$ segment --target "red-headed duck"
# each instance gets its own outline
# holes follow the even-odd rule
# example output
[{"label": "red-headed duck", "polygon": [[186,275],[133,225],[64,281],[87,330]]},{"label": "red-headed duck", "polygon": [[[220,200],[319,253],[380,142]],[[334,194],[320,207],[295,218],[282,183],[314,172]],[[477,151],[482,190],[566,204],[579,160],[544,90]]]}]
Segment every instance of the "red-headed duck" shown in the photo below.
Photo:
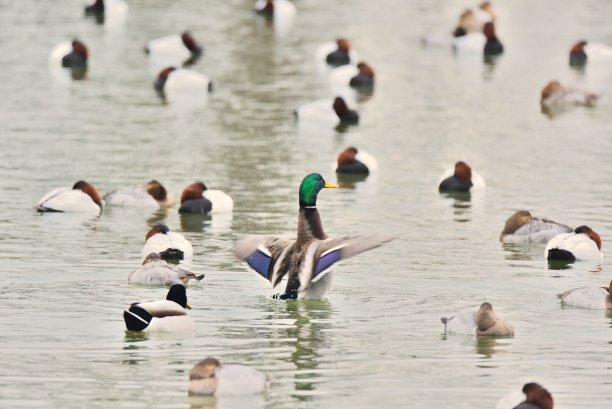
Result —
[{"label": "red-headed duck", "polygon": [[554,402],[551,394],[547,390],[537,383],[528,383],[523,386],[522,391],[512,392],[500,400],[495,407],[495,409],[553,409]]},{"label": "red-headed duck", "polygon": [[166,66],[175,65],[188,64],[193,62],[203,54],[203,48],[197,42],[193,36],[189,31],[184,31],[183,33],[160,38],[149,41],[145,49],[151,59],[159,60],[163,60]]},{"label": "red-headed duck", "polygon": [[467,335],[490,336],[510,336],[514,335],[514,330],[512,325],[495,314],[490,303],[484,301],[477,311],[471,311],[454,315],[449,318],[443,317],[440,319],[445,326],[445,333],[450,335],[452,334]]},{"label": "red-headed duck", "polygon": [[598,95],[593,93],[581,90],[562,86],[560,82],[554,80],[551,81],[542,89],[540,102],[543,112],[547,113],[551,113],[564,110],[574,106],[583,106],[590,107],[594,106],[598,98]]},{"label": "red-headed duck", "polygon": [[602,43],[584,41],[586,40],[581,40],[572,46],[569,55],[569,62],[570,66],[579,67],[584,66],[588,61],[597,62],[612,62],[612,47]]},{"label": "red-headed duck", "polygon": [[128,276],[128,283],[156,284],[165,285],[181,284],[186,286],[191,280],[200,281],[204,278],[204,274],[197,275],[176,265],[167,263],[158,253],[149,253],[140,267],[130,272]]},{"label": "red-headed duck", "polygon": [[200,182],[195,182],[184,188],[181,194],[180,199],[181,205],[179,209],[179,213],[205,214],[226,213],[232,212],[233,208],[233,201],[231,197],[220,190],[208,189],[204,183]]},{"label": "red-headed duck", "polygon": [[168,67],[160,72],[154,84],[154,88],[164,99],[170,103],[187,99],[195,99],[205,101],[208,97],[208,93],[212,91],[212,82],[208,76],[194,71],[180,68]]},{"label": "red-headed duck", "polygon": [[87,71],[89,52],[87,47],[82,41],[75,39],[71,42],[64,42],[57,45],[50,51],[49,58],[49,62],[52,69],[56,69],[58,67],[70,68],[73,79],[84,79]]},{"label": "red-headed duck", "polygon": [[330,82],[335,86],[349,86],[358,90],[359,91],[365,91],[369,93],[374,88],[375,78],[375,73],[371,66],[364,62],[360,62],[356,66],[352,65],[344,65],[333,69],[330,73]]},{"label": "red-headed duck", "polygon": [[266,375],[253,368],[246,366],[234,364],[223,364],[216,358],[208,357],[195,364],[191,370],[189,376],[189,382],[188,391],[190,395],[214,395],[218,396],[227,395],[247,395],[263,393],[267,391],[269,387],[269,381]]},{"label": "red-headed duck", "polygon": [[358,150],[354,147],[349,147],[340,153],[337,159],[335,168],[336,174],[361,174],[366,175],[378,169],[378,164],[375,158],[362,150]]},{"label": "red-headed duck", "polygon": [[320,100],[305,104],[297,108],[294,113],[299,123],[308,123],[324,125],[328,124],[333,125],[356,125],[359,121],[359,116],[358,112],[349,108],[344,98],[340,97],[336,97],[333,101],[328,99]]},{"label": "red-headed duck", "polygon": [[124,22],[127,17],[129,10],[128,4],[123,0],[95,0],[93,4],[85,7],[85,15],[95,17],[96,21],[101,24],[103,23],[113,25]]},{"label": "red-headed duck", "polygon": [[46,194],[37,204],[36,209],[40,212],[64,212],[87,213],[99,214],[103,206],[103,202],[97,189],[90,183],[81,180],[75,183],[72,188],[66,187],[57,188]]},{"label": "red-headed duck", "polygon": [[545,257],[549,260],[555,260],[571,262],[578,261],[599,261],[604,257],[601,252],[602,242],[600,235],[587,226],[583,225],[578,227],[572,232],[559,234],[551,239],[547,244],[545,250]]},{"label": "red-headed duck", "polygon": [[148,231],[145,237],[145,244],[141,252],[141,258],[144,260],[150,253],[157,253],[163,260],[170,261],[177,261],[181,260],[189,262],[193,259],[193,249],[191,243],[187,240],[180,233],[170,232],[169,228],[163,224],[156,224]]},{"label": "red-headed duck", "polygon": [[348,64],[356,64],[358,61],[358,57],[356,52],[352,48],[350,41],[344,38],[339,38],[334,42],[327,42],[319,46],[316,53],[317,59],[331,66],[336,67]]},{"label": "red-headed duck", "polygon": [[573,230],[569,227],[544,218],[533,217],[529,211],[525,210],[519,210],[507,219],[505,223],[504,228],[500,235],[500,241],[506,243],[546,243],[551,239],[561,233],[568,233]]},{"label": "red-headed duck", "polygon": [[168,194],[164,186],[156,180],[151,180],[146,185],[127,187],[115,190],[108,193],[103,197],[106,205],[129,207],[169,207],[175,204],[175,198]]},{"label": "red-headed duck", "polygon": [[443,174],[439,183],[439,192],[443,193],[448,192],[467,192],[484,188],[485,184],[481,176],[474,172],[468,164],[462,161],[458,161],[455,165],[453,169],[449,169]]}]

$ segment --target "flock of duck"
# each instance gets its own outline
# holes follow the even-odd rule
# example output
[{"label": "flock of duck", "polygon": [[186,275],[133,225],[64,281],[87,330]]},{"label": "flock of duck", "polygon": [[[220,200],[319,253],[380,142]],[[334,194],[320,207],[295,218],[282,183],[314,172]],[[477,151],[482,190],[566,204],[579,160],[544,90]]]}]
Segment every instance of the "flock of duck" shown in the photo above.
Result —
[{"label": "flock of duck", "polygon": [[[279,299],[321,299],[331,287],[334,266],[340,261],[393,240],[393,235],[366,235],[329,238],[325,233],[317,207],[317,197],[322,190],[339,186],[328,182],[317,172],[304,177],[298,189],[299,208],[296,239],[274,236],[249,236],[235,243],[235,255],[275,288],[286,278],[285,292],[273,296]],[[164,300],[132,303],[124,312],[124,320],[128,331],[159,332],[182,332],[195,330],[194,323],[187,313],[188,308],[186,287],[189,282],[202,280],[205,275],[196,275],[185,267],[194,259],[191,242],[162,224],[156,224],[145,235],[145,243],[141,253],[142,265],[128,274],[128,282],[171,286]],[[232,198],[220,190],[210,189],[201,181],[190,184],[183,189],[177,201],[159,181],[152,180],[145,184],[120,188],[102,195],[92,184],[81,180],[72,186],[54,189],[41,198],[35,208],[40,212],[71,212],[99,214],[104,206],[151,208],[177,206],[180,213],[213,214],[232,213],[234,205]],[[602,259],[600,236],[588,226],[572,228],[545,218],[533,217],[529,211],[520,210],[508,218],[500,235],[500,241],[506,243],[545,243],[544,257],[551,262],[570,262]],[[195,63],[203,54],[203,49],[188,31],[183,33],[151,40],[145,49],[154,66],[161,67],[154,83],[155,90],[170,103],[184,93],[203,97],[212,90],[212,81],[207,76],[182,67]],[[487,59],[503,54],[504,48],[495,31],[495,12],[490,2],[484,2],[480,6],[463,11],[455,31],[424,36],[422,43],[429,47],[448,47],[459,53],[482,53]],[[222,365],[217,359],[209,357],[196,364],[190,372],[189,392],[194,394],[257,393],[268,389],[269,378],[254,369],[238,365]],[[359,58],[347,39],[341,39],[321,45],[315,55],[327,67],[330,81],[351,87],[362,93],[371,94],[375,85],[374,70]],[[513,326],[496,314],[491,304],[485,301],[478,309],[441,319],[447,334],[469,334],[479,336],[514,336]],[[339,95],[334,98],[303,105],[294,111],[298,121],[327,117],[335,125],[357,125],[360,115],[348,106],[346,97]],[[468,164],[460,161],[441,177],[438,188],[441,194],[460,195],[485,188],[485,182]],[[82,41],[76,39],[53,48],[49,61],[70,69],[72,79],[84,79],[87,71],[88,49]],[[542,108],[549,110],[575,105],[592,106],[597,98],[596,94],[565,87],[553,80],[542,91]],[[607,287],[584,287],[569,290],[558,296],[564,304],[583,308],[612,310],[612,280]],[[334,168],[338,176],[365,178],[379,167],[372,155],[350,146],[338,155]],[[612,48],[600,44],[581,41],[570,49],[569,62],[573,67],[598,59],[612,57]],[[109,20],[125,18],[128,8],[123,0],[97,0],[84,11],[102,23]],[[553,409],[552,395],[539,384],[529,383],[523,387],[523,397],[515,408],[524,409],[534,408]],[[254,6],[257,13],[275,22],[293,17],[297,10],[288,0],[258,0]]]}]

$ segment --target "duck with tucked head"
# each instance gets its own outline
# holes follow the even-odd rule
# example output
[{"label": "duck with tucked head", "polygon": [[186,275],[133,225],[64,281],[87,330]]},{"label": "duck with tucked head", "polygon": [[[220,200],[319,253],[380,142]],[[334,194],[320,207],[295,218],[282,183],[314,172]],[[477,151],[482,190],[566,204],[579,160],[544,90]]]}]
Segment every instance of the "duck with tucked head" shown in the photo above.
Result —
[{"label": "duck with tucked head", "polygon": [[570,262],[579,261],[599,261],[604,257],[601,252],[602,242],[600,235],[587,226],[583,225],[578,227],[572,232],[559,234],[551,239],[547,244],[545,250],[545,257],[549,260],[553,260]]},{"label": "duck with tucked head", "polygon": [[582,67],[586,65],[587,61],[596,62],[612,62],[612,47],[602,43],[592,42],[588,42],[584,40],[581,40],[574,45],[570,50],[569,57],[569,65],[573,67]]},{"label": "duck with tucked head", "polygon": [[182,192],[180,198],[181,205],[178,213],[205,214],[230,213],[233,211],[233,201],[231,197],[220,190],[210,189],[202,182],[196,182],[187,186]]},{"label": "duck with tucked head", "polygon": [[103,206],[103,202],[97,189],[91,184],[85,181],[81,180],[73,184],[72,188],[66,187],[57,188],[46,194],[37,204],[36,209],[40,212],[65,212],[86,213],[99,214]]},{"label": "duck with tucked head", "polygon": [[145,48],[146,53],[150,56],[151,59],[162,60],[168,65],[175,65],[192,63],[197,59],[203,55],[203,49],[198,43],[189,31],[184,31],[183,33],[160,38],[149,41]]},{"label": "duck with tucked head", "polygon": [[462,161],[460,161],[455,164],[454,169],[447,170],[442,176],[439,185],[439,193],[456,192],[468,192],[472,190],[482,189],[485,185],[484,181],[480,175],[473,171],[469,165]]},{"label": "duck with tucked head", "polygon": [[319,192],[325,188],[337,188],[335,184],[327,183],[319,173],[308,174],[302,181],[299,190],[299,208],[296,240],[275,236],[250,236],[237,242],[235,249],[236,256],[247,263],[255,272],[276,287],[284,276],[288,276],[285,293],[274,297],[282,299],[322,299],[331,285],[332,275],[331,270],[337,262],[378,246],[393,239],[393,237],[380,235],[358,236],[351,236],[334,239],[330,238],[325,234],[316,204]]},{"label": "duck with tucked head", "polygon": [[357,111],[349,108],[344,98],[340,97],[336,97],[333,101],[327,99],[315,101],[298,107],[293,113],[300,124],[308,124],[317,125],[332,124],[344,126],[359,124],[359,115]]},{"label": "duck with tucked head", "polygon": [[506,243],[545,243],[559,234],[564,233],[568,233],[573,230],[569,227],[545,218],[533,217],[529,211],[525,210],[519,210],[506,220],[504,228],[500,235],[500,241]]},{"label": "duck with tucked head", "polygon": [[193,99],[205,101],[208,99],[208,95],[212,90],[213,85],[211,79],[205,75],[191,70],[172,67],[167,67],[159,72],[158,76],[154,84],[154,88],[160,97],[171,103],[180,100]]},{"label": "duck with tucked head", "polygon": [[375,158],[362,150],[358,150],[354,147],[349,147],[339,154],[338,158],[337,158],[335,170],[337,174],[355,174],[368,175],[369,173],[378,169],[378,164]]},{"label": "duck with tucked head", "polygon": [[543,89],[541,93],[541,99],[540,101],[543,112],[548,113],[565,110],[574,106],[581,106],[590,107],[594,106],[598,98],[598,95],[593,93],[577,89],[564,87],[559,81],[552,80]]},{"label": "duck with tucked head", "polygon": [[190,395],[248,395],[262,393],[267,391],[269,387],[269,381],[266,375],[256,369],[246,366],[234,364],[222,364],[217,358],[207,357],[194,365],[190,372],[188,391]]},{"label": "duck with tucked head", "polygon": [[490,303],[486,302],[481,304],[478,310],[454,315],[449,318],[443,317],[440,319],[445,326],[445,333],[448,334],[476,335],[481,336],[510,336],[514,335],[514,330],[511,324],[499,318],[495,313]]},{"label": "duck with tucked head", "polygon": [[590,309],[603,309],[612,310],[612,280],[607,287],[584,287],[572,289],[558,295],[562,302],[567,305]]},{"label": "duck with tucked head", "polygon": [[187,303],[186,287],[181,284],[175,284],[169,290],[165,300],[139,302],[131,304],[129,308],[124,311],[123,316],[128,331],[154,332],[193,332],[195,328],[193,321],[187,314],[186,310],[191,308]]},{"label": "duck with tucked head", "polygon": [[175,204],[175,198],[168,194],[164,186],[156,180],[150,180],[147,184],[142,186],[126,187],[112,191],[104,195],[104,200],[107,205],[129,207],[169,207]]},{"label": "duck with tucked head", "polygon": [[149,253],[142,263],[141,267],[135,269],[128,274],[128,283],[157,284],[166,285],[181,284],[186,286],[191,280],[201,281],[205,274],[197,275],[190,271],[184,269],[173,264],[169,264],[157,253]]},{"label": "duck with tucked head", "polygon": [[151,253],[158,253],[162,260],[171,261],[190,261],[193,257],[193,249],[191,243],[187,240],[179,233],[171,232],[167,226],[163,224],[156,224],[148,231],[145,237],[145,244],[141,252],[141,258],[144,259]]}]

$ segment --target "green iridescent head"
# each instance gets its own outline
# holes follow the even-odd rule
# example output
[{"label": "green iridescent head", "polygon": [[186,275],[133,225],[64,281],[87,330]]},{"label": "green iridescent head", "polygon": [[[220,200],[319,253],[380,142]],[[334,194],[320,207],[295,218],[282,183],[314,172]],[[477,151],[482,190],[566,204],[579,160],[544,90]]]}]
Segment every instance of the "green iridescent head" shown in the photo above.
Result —
[{"label": "green iridescent head", "polygon": [[306,176],[301,183],[299,190],[299,199],[300,207],[316,207],[316,202],[317,196],[320,190],[324,188],[335,188],[338,186],[331,183],[327,183],[319,173],[313,173]]}]

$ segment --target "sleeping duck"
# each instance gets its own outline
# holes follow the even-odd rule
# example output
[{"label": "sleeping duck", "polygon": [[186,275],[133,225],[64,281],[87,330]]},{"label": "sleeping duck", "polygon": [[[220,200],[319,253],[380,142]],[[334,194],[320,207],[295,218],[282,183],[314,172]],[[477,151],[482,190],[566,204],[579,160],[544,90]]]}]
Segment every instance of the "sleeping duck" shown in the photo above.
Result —
[{"label": "sleeping duck", "polygon": [[585,225],[577,227],[573,232],[559,234],[551,239],[547,244],[545,250],[545,257],[549,260],[554,260],[572,262],[577,261],[595,261],[600,260],[604,257],[601,251],[602,242],[600,236],[588,226]]},{"label": "sleeping duck", "polygon": [[143,262],[141,267],[130,272],[128,279],[129,283],[157,284],[166,285],[181,284],[186,286],[191,279],[200,281],[204,278],[204,274],[198,275],[172,264],[168,264],[165,260],[162,259],[158,253],[150,253]]},{"label": "sleeping duck", "polygon": [[223,364],[216,358],[208,357],[195,364],[190,373],[188,391],[190,395],[246,395],[262,393],[268,390],[269,381],[266,375],[251,367],[240,365],[227,365]]},{"label": "sleeping duck", "polygon": [[175,198],[168,194],[164,186],[156,180],[151,180],[145,185],[121,188],[107,193],[104,198],[106,205],[129,207],[169,207],[175,204]]},{"label": "sleeping duck", "polygon": [[220,190],[211,190],[202,182],[196,182],[189,185],[183,189],[180,198],[181,205],[178,213],[205,214],[230,213],[233,211],[233,201],[231,197]]},{"label": "sleeping duck", "polygon": [[193,320],[187,314],[185,309],[192,308],[187,304],[186,287],[180,284],[175,284],[170,289],[165,300],[149,301],[134,303],[128,309],[124,310],[124,320],[128,331],[157,332],[192,332],[195,330]]},{"label": "sleeping duck", "polygon": [[325,125],[357,125],[359,122],[359,114],[356,110],[350,109],[343,97],[336,97],[333,101],[326,99],[320,100],[305,104],[297,108],[293,113],[300,124]]},{"label": "sleeping duck", "polygon": [[235,248],[236,256],[247,263],[256,273],[271,283],[272,287],[276,287],[284,276],[287,275],[287,285],[284,293],[274,297],[281,299],[322,299],[330,287],[332,279],[332,269],[335,263],[370,249],[377,247],[394,237],[378,235],[358,236],[351,236],[334,239],[330,238],[325,234],[316,204],[318,193],[324,188],[337,188],[335,184],[327,183],[319,173],[313,173],[306,176],[300,184],[299,193],[299,207],[297,233],[297,240],[276,236],[250,236],[239,241]]},{"label": "sleeping duck", "polygon": [[583,287],[570,290],[558,295],[562,302],[567,305],[590,309],[603,309],[612,310],[612,280],[607,287]]},{"label": "sleeping duck", "polygon": [[541,243],[545,243],[557,235],[563,233],[568,233],[572,231],[570,227],[555,222],[549,219],[534,217],[526,210],[519,210],[506,220],[504,228],[500,235],[500,241],[506,243],[525,243],[530,242]]},{"label": "sleeping duck", "polygon": [[543,112],[553,114],[558,111],[563,111],[575,106],[593,107],[596,103],[598,98],[598,94],[578,89],[563,87],[559,81],[551,81],[542,89],[540,103]]},{"label": "sleeping duck", "polygon": [[179,260],[190,261],[193,256],[193,249],[191,243],[187,240],[180,233],[170,232],[169,228],[163,224],[155,224],[147,233],[145,239],[145,244],[141,252],[141,256],[143,260],[152,253],[158,253],[162,260],[171,261],[175,261]]},{"label": "sleeping duck", "polygon": [[537,383],[526,383],[523,387],[521,392],[514,392],[503,398],[496,405],[495,409],[553,409],[554,402],[550,392]]},{"label": "sleeping duck", "polygon": [[455,164],[454,169],[449,169],[443,174],[439,183],[439,193],[458,192],[467,192],[484,188],[485,184],[481,176],[474,172],[469,165],[462,161],[460,161]]},{"label": "sleeping duck", "polygon": [[445,334],[451,334],[474,335],[483,336],[510,336],[514,335],[514,330],[511,324],[499,318],[495,313],[490,303],[486,302],[481,304],[478,310],[454,315],[449,318],[443,317],[440,319],[445,326]]},{"label": "sleeping duck", "polygon": [[81,180],[73,184],[72,188],[66,187],[57,188],[46,194],[37,204],[36,209],[40,212],[61,212],[88,213],[97,214],[101,213],[103,202],[97,189],[91,184],[85,181]]}]

